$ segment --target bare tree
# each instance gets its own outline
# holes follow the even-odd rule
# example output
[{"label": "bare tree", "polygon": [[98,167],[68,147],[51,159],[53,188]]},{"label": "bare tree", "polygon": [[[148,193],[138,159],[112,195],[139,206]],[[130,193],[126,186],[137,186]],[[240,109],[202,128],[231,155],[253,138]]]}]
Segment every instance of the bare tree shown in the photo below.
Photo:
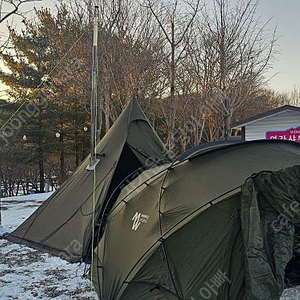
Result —
[{"label": "bare tree", "polygon": [[[186,58],[181,65],[181,66],[185,73],[188,81],[190,85],[189,89],[190,89],[189,93],[193,95],[189,104],[192,108],[192,115],[197,121],[197,125],[193,133],[194,146],[202,142],[205,127],[209,124],[215,124],[217,123],[210,120],[213,116],[210,105],[210,98],[211,82],[215,80],[214,75],[215,63],[217,62],[211,59],[213,49],[211,41],[209,37],[205,35],[202,20],[200,18],[196,20],[194,27],[194,34],[190,37],[189,42],[186,48]],[[209,138],[205,137],[204,141],[210,141],[212,135],[209,133]],[[187,89],[186,85],[183,89]]]},{"label": "bare tree", "polygon": [[175,95],[176,67],[178,66],[178,62],[182,59],[194,21],[200,9],[200,0],[192,1],[189,2],[176,0],[169,4],[166,5],[164,1],[145,0],[146,6],[152,13],[159,25],[160,29],[166,40],[169,48],[169,52],[166,57],[169,70],[170,104],[169,131],[169,136],[168,140],[169,144],[169,150],[172,152],[175,146],[175,126],[176,114]]},{"label": "bare tree", "polygon": [[40,0],[0,0],[0,24],[9,18],[10,16],[18,14],[19,15],[21,14],[20,9],[20,7],[25,3],[42,1]]},{"label": "bare tree", "polygon": [[100,64],[99,77],[100,97],[103,101],[104,129],[107,132],[111,124],[117,117],[122,109],[133,94],[138,95],[142,101],[152,93],[157,90],[153,85],[158,81],[159,71],[159,65],[162,59],[161,50],[163,44],[161,36],[157,34],[158,30],[157,25],[150,11],[146,9],[137,2],[133,0],[120,0],[109,2],[101,2],[99,9],[101,13],[99,39],[99,60]]},{"label": "bare tree", "polygon": [[280,99],[280,104],[283,105],[290,105],[299,106],[300,104],[300,91],[298,86],[294,86],[293,89],[293,90],[279,94],[278,96]]},{"label": "bare tree", "polygon": [[269,22],[262,23],[256,15],[257,7],[260,1],[254,0],[249,0],[245,1],[239,0],[234,4],[228,0],[213,0],[211,6],[206,6],[202,22],[202,26],[198,36],[201,40],[197,55],[200,58],[205,58],[203,69],[209,70],[209,74],[202,73],[198,75],[209,75],[209,87],[210,107],[217,112],[221,113],[223,117],[222,134],[227,139],[230,134],[230,126],[233,114],[245,101],[251,101],[258,89],[265,84],[266,80],[263,76],[270,67],[275,54],[276,34],[276,28],[270,30],[268,27]]},{"label": "bare tree", "polygon": [[[24,7],[28,4],[41,1],[42,0],[35,0],[37,1],[31,0],[0,0],[0,25],[5,23],[3,22],[11,19],[13,20],[11,17],[16,15],[22,17],[20,18],[24,19],[26,14],[25,12],[21,10]],[[9,31],[4,29],[4,33],[0,34],[0,53],[4,51],[10,47],[10,42],[11,36],[9,35]],[[12,27],[12,24],[9,26]]]}]

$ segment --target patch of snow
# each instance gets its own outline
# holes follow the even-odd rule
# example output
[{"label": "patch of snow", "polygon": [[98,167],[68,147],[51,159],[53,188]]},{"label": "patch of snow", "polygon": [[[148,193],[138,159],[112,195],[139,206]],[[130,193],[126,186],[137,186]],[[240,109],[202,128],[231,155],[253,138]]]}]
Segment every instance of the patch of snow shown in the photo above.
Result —
[{"label": "patch of snow", "polygon": [[12,231],[16,228],[39,207],[39,205],[45,201],[53,192],[48,193],[34,194],[24,196],[10,197],[0,199],[1,217],[0,236],[4,234],[4,233],[8,233]]},{"label": "patch of snow", "polygon": [[[0,299],[6,300],[10,299],[23,300],[44,299],[49,300],[54,298],[60,300],[79,299],[84,300],[99,299],[91,286],[89,278],[82,276],[86,273],[85,265],[71,264],[61,259],[28,247],[12,243],[4,239],[0,239]],[[0,235],[11,232],[36,210],[38,206],[52,194],[52,193],[34,194],[16,197],[2,198],[0,203],[2,221],[0,227]]]},{"label": "patch of snow", "polygon": [[300,298],[300,286],[295,287],[286,289],[285,289],[280,299],[281,300],[299,300]]}]

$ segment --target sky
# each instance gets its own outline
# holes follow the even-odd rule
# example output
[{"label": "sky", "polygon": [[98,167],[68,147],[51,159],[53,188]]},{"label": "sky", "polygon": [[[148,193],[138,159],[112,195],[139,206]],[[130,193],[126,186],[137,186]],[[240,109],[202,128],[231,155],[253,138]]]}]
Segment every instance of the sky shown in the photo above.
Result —
[{"label": "sky", "polygon": [[293,87],[300,88],[300,58],[299,54],[300,46],[300,0],[260,0],[257,12],[264,20],[273,19],[269,22],[273,27],[277,25],[277,34],[279,38],[277,44],[277,49],[280,53],[276,57],[276,61],[274,62],[273,69],[267,74],[270,76],[276,75],[271,80],[268,87],[281,92],[290,91],[295,88]]},{"label": "sky", "polygon": [[[291,91],[295,88],[300,88],[300,59],[298,53],[300,49],[300,0],[260,0],[260,1],[257,11],[257,18],[259,15],[264,22],[270,19],[270,28],[277,26],[277,35],[279,38],[276,47],[279,53],[275,57],[272,69],[267,73],[267,77],[271,78],[268,87],[279,92],[286,92]],[[37,7],[54,7],[55,0],[43,0],[33,4]],[[5,29],[2,24],[0,27],[0,34],[3,35]],[[0,85],[0,99],[4,87]],[[18,17],[14,17],[14,23],[18,23]],[[25,5],[22,9],[29,10]],[[237,0],[229,0],[234,3]],[[3,66],[0,61],[0,67],[4,67]]]}]

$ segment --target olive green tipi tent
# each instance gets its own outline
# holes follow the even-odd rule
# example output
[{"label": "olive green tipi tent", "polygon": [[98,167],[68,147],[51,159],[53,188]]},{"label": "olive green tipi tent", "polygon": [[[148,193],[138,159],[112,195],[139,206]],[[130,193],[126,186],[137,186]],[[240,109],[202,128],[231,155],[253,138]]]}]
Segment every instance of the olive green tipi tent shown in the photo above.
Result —
[{"label": "olive green tipi tent", "polygon": [[96,148],[97,157],[99,161],[94,170],[88,170],[89,158],[87,158],[69,179],[22,224],[7,237],[11,241],[26,244],[62,257],[69,261],[75,262],[83,260],[88,261],[92,251],[92,242],[96,244],[102,229],[98,227],[104,224],[104,218],[120,192],[122,187],[135,178],[144,170],[169,161],[166,149],[146,118],[137,101],[133,98],[109,131],[98,144]]},{"label": "olive green tipi tent", "polygon": [[263,140],[250,142],[213,144],[190,151],[175,162],[147,170],[124,188],[109,213],[104,233],[95,251],[94,264],[92,268],[94,285],[101,300],[115,299],[122,300],[154,300],[158,299],[171,300],[225,299],[232,300],[250,299],[273,300],[279,298],[283,290],[283,280],[285,266],[292,256],[295,227],[300,226],[300,146],[293,142]]}]

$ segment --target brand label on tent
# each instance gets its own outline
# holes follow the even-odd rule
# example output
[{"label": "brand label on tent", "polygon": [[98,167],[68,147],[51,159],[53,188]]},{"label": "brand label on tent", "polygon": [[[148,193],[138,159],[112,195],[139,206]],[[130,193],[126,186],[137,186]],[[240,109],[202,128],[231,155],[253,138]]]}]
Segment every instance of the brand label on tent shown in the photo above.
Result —
[{"label": "brand label on tent", "polygon": [[141,224],[142,223],[147,223],[149,219],[149,215],[146,215],[139,212],[136,212],[132,219],[133,223],[132,228],[132,230],[137,230]]},{"label": "brand label on tent", "polygon": [[292,128],[285,131],[272,131],[266,132],[266,139],[286,140],[293,141],[300,143],[300,127],[296,127],[298,128]]}]

